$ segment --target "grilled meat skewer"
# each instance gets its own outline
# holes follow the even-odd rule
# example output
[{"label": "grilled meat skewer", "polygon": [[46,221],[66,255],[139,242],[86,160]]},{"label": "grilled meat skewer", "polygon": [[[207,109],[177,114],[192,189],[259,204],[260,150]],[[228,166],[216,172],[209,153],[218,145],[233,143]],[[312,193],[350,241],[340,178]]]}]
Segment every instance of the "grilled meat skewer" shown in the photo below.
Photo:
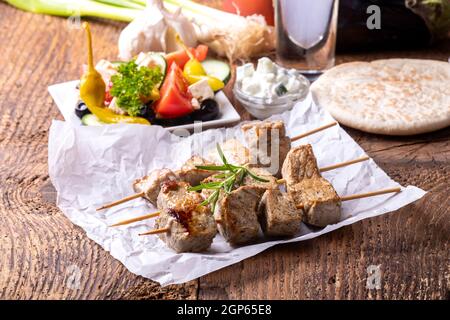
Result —
[{"label": "grilled meat skewer", "polygon": [[275,177],[280,177],[281,173],[281,168],[288,153],[291,148],[291,142],[295,141],[307,136],[331,127],[338,123],[334,122],[320,127],[292,138],[286,136],[286,130],[283,121],[255,121],[242,125],[241,129],[244,133],[247,139],[250,150],[252,156],[251,161],[252,166],[257,166],[267,168]]},{"label": "grilled meat skewer", "polygon": [[243,185],[220,199],[217,205],[214,214],[215,218],[219,220],[218,229],[221,235],[232,245],[242,245],[257,240],[262,234],[261,227],[258,220],[257,208],[261,197],[261,188],[256,186],[248,185]]},{"label": "grilled meat skewer", "polygon": [[291,139],[286,136],[286,132],[284,124],[282,121],[266,121],[262,122],[255,122],[244,124],[241,128],[247,139],[252,156],[251,162],[253,166],[259,166],[268,169],[276,176],[280,176],[280,169],[287,154],[291,147]]},{"label": "grilled meat skewer", "polygon": [[304,216],[303,221],[312,225],[322,227],[339,222],[341,218],[341,202],[339,197],[332,185],[325,179],[321,175],[311,145],[303,145],[290,150],[286,158],[282,168],[282,173],[283,177],[286,182],[287,190],[297,207],[304,209]]},{"label": "grilled meat skewer", "polygon": [[210,246],[217,232],[216,223],[210,210],[207,206],[200,205],[204,200],[200,193],[188,191],[190,184],[180,181],[164,181],[161,186],[161,190],[157,198],[157,205],[160,213],[156,220],[155,227],[166,231],[159,234],[160,239],[165,242],[167,246],[178,252],[199,252],[207,250]]},{"label": "grilled meat skewer", "polygon": [[287,193],[283,193],[278,189],[267,189],[264,194],[260,202],[258,209],[259,220],[265,236],[284,237],[294,236],[300,232],[300,228],[303,216],[303,211],[301,208],[297,208],[292,198]]},{"label": "grilled meat skewer", "polygon": [[157,199],[162,183],[168,181],[184,181],[194,186],[199,184],[203,180],[212,174],[214,172],[198,169],[197,170],[196,165],[210,165],[213,164],[198,156],[193,156],[187,160],[180,170],[173,171],[169,169],[158,169],[153,171],[147,176],[135,180],[133,187],[134,191],[140,194],[152,204],[156,206]]}]

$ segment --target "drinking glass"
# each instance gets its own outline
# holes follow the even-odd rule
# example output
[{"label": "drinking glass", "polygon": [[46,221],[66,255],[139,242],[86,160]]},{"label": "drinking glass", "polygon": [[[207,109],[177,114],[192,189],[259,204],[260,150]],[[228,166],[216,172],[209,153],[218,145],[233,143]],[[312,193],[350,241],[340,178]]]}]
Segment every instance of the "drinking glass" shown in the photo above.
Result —
[{"label": "drinking glass", "polygon": [[288,68],[295,68],[307,76],[317,76],[334,65],[335,59],[335,49],[337,26],[339,0],[320,0],[316,1],[306,0],[275,0],[275,22],[277,37],[277,43],[276,47],[278,63]]}]

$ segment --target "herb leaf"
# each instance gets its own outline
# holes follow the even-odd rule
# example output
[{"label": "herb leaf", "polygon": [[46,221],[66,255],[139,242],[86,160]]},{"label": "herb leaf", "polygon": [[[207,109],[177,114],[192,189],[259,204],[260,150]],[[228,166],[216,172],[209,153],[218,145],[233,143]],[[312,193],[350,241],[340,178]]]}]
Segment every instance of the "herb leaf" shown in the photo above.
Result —
[{"label": "herb leaf", "polygon": [[246,169],[246,173],[255,180],[259,181],[260,182],[270,182],[269,180],[262,178],[256,175],[250,171],[251,170]]},{"label": "herb leaf", "polygon": [[222,190],[226,194],[231,193],[234,189],[243,184],[244,180],[247,175],[253,179],[260,182],[270,182],[270,181],[258,176],[250,171],[247,167],[247,165],[241,166],[230,164],[227,160],[219,144],[217,144],[217,150],[222,161],[223,165],[196,166],[197,169],[220,172],[213,176],[213,178],[218,180],[216,181],[201,183],[188,189],[190,191],[215,190],[199,205],[204,206],[209,204],[213,213]]},{"label": "herb leaf", "polygon": [[216,166],[212,165],[208,166],[197,165],[196,168],[199,169],[209,171],[224,171],[228,169],[228,166],[222,165],[224,166]]},{"label": "herb leaf", "polygon": [[112,86],[110,92],[111,95],[116,98],[117,105],[131,116],[138,116],[140,113],[142,108],[150,99],[152,95],[152,91],[161,83],[163,76],[159,67],[153,67],[151,68],[143,66],[139,67],[133,60],[123,64],[118,67],[118,73],[111,77]]}]

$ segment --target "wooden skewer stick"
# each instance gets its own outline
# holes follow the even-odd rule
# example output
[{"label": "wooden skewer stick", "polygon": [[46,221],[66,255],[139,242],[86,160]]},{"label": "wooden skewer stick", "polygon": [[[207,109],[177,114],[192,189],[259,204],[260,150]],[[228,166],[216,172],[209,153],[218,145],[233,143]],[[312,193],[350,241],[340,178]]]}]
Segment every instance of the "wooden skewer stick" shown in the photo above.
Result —
[{"label": "wooden skewer stick", "polygon": [[370,159],[370,157],[366,156],[355,159],[333,165],[332,165],[325,167],[319,168],[320,172],[324,172],[347,166],[357,163],[366,161]]},{"label": "wooden skewer stick", "polygon": [[[370,157],[366,156],[352,160],[332,165],[318,169],[321,171],[319,172],[324,172],[347,166],[357,163],[366,161],[370,159]],[[286,183],[286,180],[284,179],[278,179],[277,182],[277,184],[282,184]]]},{"label": "wooden skewer stick", "polygon": [[299,135],[295,136],[291,138],[291,142],[296,141],[305,137],[313,134],[331,127],[337,125],[337,122],[332,122],[332,123],[322,126],[312,130]]},{"label": "wooden skewer stick", "polygon": [[[391,193],[396,193],[401,192],[401,187],[392,188],[376,191],[340,197],[341,202],[348,201],[363,198],[371,197]],[[151,214],[120,222],[112,226],[126,225],[126,224],[147,219],[158,216],[161,213],[158,212]],[[157,234],[167,232],[171,229],[167,227],[166,228],[162,228],[149,231],[145,233],[139,234],[140,236]],[[298,205],[296,209],[304,209],[304,205]],[[215,219],[216,223],[220,224],[223,221],[220,219]]]},{"label": "wooden skewer stick", "polygon": [[[147,232],[139,234],[139,236],[152,235],[156,234],[165,233],[169,231],[170,229],[170,227],[167,227],[163,228],[151,230]],[[222,220],[217,218],[216,223],[222,223]]]},{"label": "wooden skewer stick", "polygon": [[169,231],[171,229],[168,227],[164,227],[166,228],[163,228],[151,230],[147,232],[139,234],[139,236],[150,235],[158,234],[163,233],[165,233]]},{"label": "wooden skewer stick", "polygon": [[115,227],[129,224],[140,221],[152,218],[159,216],[160,213],[159,212],[155,212],[155,213],[145,215],[130,219],[119,222],[110,226],[111,227]]},{"label": "wooden skewer stick", "polygon": [[130,201],[137,198],[143,197],[145,194],[146,193],[142,192],[124,198],[116,201],[109,204],[103,205],[102,207],[95,209],[98,211],[112,207],[120,204],[126,202]]},{"label": "wooden skewer stick", "polygon": [[[122,203],[130,201],[140,197],[143,197],[146,193],[142,192],[124,198],[120,200],[118,200],[109,204],[107,204],[101,207],[96,209],[98,211],[113,207]],[[315,133],[326,129],[333,126],[337,125],[337,121],[329,124],[317,128],[307,132],[291,138],[291,141],[295,141]]]},{"label": "wooden skewer stick", "polygon": [[[142,221],[148,219],[154,218],[160,215],[160,212],[156,212],[151,214],[141,216],[134,218],[122,221],[112,225],[109,227],[115,227],[130,224],[135,222]],[[214,221],[218,224],[222,223],[222,221],[221,219],[217,219]]]},{"label": "wooden skewer stick", "polygon": [[[363,193],[340,197],[341,202],[348,201],[363,198],[371,197],[390,193],[396,193],[401,192],[401,188],[399,187],[387,189],[371,192]],[[299,204],[301,205],[296,205],[297,209],[304,209],[305,205]],[[314,203],[315,205],[315,200]]]},{"label": "wooden skewer stick", "polygon": [[355,200],[356,199],[371,197],[379,195],[381,195],[389,193],[397,193],[401,191],[401,188],[399,187],[395,187],[397,188],[393,188],[382,190],[371,192],[364,193],[351,195],[347,196],[340,197],[340,200],[343,201]]}]

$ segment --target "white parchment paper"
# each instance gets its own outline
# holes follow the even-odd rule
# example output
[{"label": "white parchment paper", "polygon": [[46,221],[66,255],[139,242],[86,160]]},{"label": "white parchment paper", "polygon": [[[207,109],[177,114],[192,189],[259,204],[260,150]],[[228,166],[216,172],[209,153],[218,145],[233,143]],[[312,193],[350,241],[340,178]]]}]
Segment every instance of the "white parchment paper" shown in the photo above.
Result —
[{"label": "white parchment paper", "polygon": [[[277,244],[307,240],[360,220],[396,210],[422,197],[426,192],[413,186],[404,187],[401,193],[345,202],[343,206],[343,219],[340,223],[321,229],[311,229],[303,224],[300,236],[287,240],[271,241],[235,248],[229,246],[219,234],[208,252],[200,253],[186,253],[178,254],[166,247],[157,236],[141,237],[137,235],[152,228],[153,221],[149,220],[117,228],[107,227],[115,222],[149,213],[156,210],[141,198],[98,213],[95,208],[133,193],[131,185],[133,180],[146,174],[153,169],[165,167],[175,169],[193,154],[203,154],[206,149],[214,147],[216,141],[222,141],[227,138],[236,138],[245,141],[238,127],[208,130],[185,138],[180,138],[157,126],[123,125],[111,125],[100,127],[83,127],[60,121],[52,121],[49,139],[49,167],[50,177],[58,193],[57,204],[64,214],[74,223],[84,229],[87,235],[125,265],[131,272],[159,282],[163,285],[185,282],[238,262]],[[334,186],[340,196],[399,186],[371,160],[366,162],[327,172],[323,174]],[[358,145],[342,128],[336,126],[298,141],[294,145],[312,143],[320,167],[360,157],[365,153]],[[276,117],[285,121],[288,135],[293,136],[333,121],[331,117],[308,97],[304,102],[298,104],[290,111]]]}]

